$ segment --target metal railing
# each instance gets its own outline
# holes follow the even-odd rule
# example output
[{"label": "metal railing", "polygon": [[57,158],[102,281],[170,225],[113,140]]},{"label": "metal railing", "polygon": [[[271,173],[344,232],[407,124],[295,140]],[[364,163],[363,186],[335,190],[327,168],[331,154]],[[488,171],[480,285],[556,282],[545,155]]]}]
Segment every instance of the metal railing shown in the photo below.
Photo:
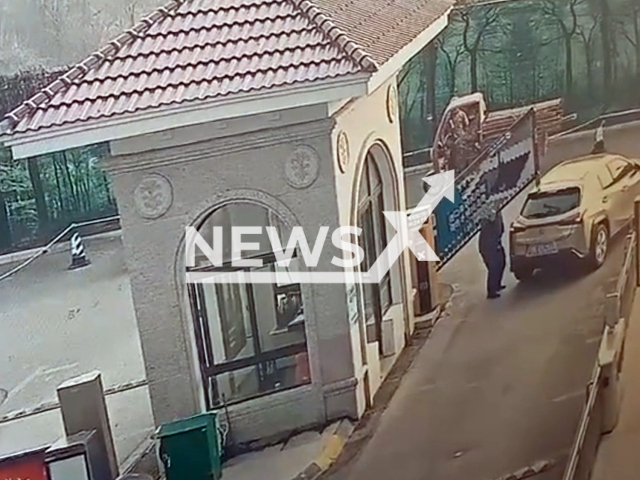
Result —
[{"label": "metal railing", "polygon": [[579,425],[564,475],[562,480],[589,480],[595,462],[601,434],[604,414],[602,388],[601,390],[602,372],[600,367],[597,363],[587,389],[587,400],[582,413]]},{"label": "metal railing", "polygon": [[54,245],[65,240],[73,230],[85,227],[106,223],[115,222],[120,220],[120,216],[118,214],[117,216],[107,217],[99,219],[76,223],[72,223],[54,238],[46,245],[35,250],[33,255],[12,269],[0,275],[0,282],[12,276],[26,267],[40,257],[50,252]]},{"label": "metal railing", "polygon": [[626,237],[625,246],[625,253],[623,265],[617,280],[614,292],[607,297],[612,300],[613,308],[608,309],[607,314],[615,317],[607,319],[607,325],[615,325],[620,318],[628,319],[630,314],[638,281],[638,241],[637,234],[635,231]]},{"label": "metal railing", "polygon": [[[604,393],[607,383],[599,359],[597,359],[591,380],[588,385],[586,404],[583,409],[578,428],[564,475],[562,480],[590,480],[596,460],[601,436],[605,430],[605,408],[612,408],[605,405]],[[625,251],[623,263],[612,293],[607,295],[604,315],[605,325],[605,332],[612,329],[621,319],[625,320],[623,326],[627,328],[638,284],[639,257],[638,253],[639,249],[638,236],[640,217],[638,209],[638,202],[636,202],[636,214],[632,224],[632,233],[625,238]],[[624,355],[624,336],[617,357],[614,361],[613,368],[619,373],[621,369]]]},{"label": "metal railing", "polygon": [[557,133],[550,138],[557,138],[576,133],[596,129],[604,120],[607,127],[628,123],[640,120],[640,109],[633,109],[622,111],[602,114],[585,122]]}]

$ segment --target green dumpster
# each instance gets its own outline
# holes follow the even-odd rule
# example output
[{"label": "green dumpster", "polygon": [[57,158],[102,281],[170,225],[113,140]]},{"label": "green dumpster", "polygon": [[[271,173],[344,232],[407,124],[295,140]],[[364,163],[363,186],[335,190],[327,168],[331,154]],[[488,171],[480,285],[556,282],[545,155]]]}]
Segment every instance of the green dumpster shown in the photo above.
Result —
[{"label": "green dumpster", "polygon": [[159,454],[164,467],[167,480],[219,480],[222,474],[221,459],[221,452],[217,424],[217,417],[215,413],[211,412],[169,423],[161,426],[158,432],[159,442]]}]

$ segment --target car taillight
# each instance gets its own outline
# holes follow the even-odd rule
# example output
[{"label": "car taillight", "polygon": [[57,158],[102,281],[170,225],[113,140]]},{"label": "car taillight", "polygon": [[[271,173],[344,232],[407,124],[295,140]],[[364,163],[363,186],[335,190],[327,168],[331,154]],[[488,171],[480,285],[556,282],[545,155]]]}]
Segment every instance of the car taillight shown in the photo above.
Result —
[{"label": "car taillight", "polygon": [[582,221],[582,213],[578,212],[564,219],[563,220],[558,222],[559,225],[571,225],[580,224]]}]

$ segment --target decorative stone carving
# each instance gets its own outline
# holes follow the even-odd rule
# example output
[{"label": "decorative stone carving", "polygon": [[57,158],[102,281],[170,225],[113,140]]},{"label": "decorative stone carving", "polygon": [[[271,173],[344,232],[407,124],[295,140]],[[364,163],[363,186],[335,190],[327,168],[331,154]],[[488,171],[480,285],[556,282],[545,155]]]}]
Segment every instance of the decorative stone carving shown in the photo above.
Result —
[{"label": "decorative stone carving", "polygon": [[136,188],[134,192],[134,200],[137,211],[143,218],[154,219],[159,218],[167,212],[173,201],[173,191],[172,186],[168,179],[161,175],[157,174],[151,174],[144,178]]},{"label": "decorative stone carving", "polygon": [[319,157],[316,151],[311,146],[301,145],[296,148],[287,160],[285,164],[285,177],[287,181],[292,187],[300,189],[306,188],[312,185],[319,175]]},{"label": "decorative stone carving", "polygon": [[393,123],[396,117],[397,107],[398,109],[398,103],[397,90],[396,86],[392,84],[388,87],[387,94],[387,100],[386,104],[387,110],[387,115],[389,122]]},{"label": "decorative stone carving", "polygon": [[338,136],[337,143],[337,153],[339,166],[342,173],[345,173],[347,169],[350,162],[350,158],[349,143],[347,135],[344,131],[341,131]]}]

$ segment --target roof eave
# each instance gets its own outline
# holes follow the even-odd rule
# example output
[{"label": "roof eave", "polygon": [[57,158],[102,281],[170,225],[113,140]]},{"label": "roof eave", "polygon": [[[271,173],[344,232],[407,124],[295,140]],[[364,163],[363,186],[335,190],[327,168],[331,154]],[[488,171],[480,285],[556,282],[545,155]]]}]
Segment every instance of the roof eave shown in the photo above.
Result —
[{"label": "roof eave", "polygon": [[449,22],[449,16],[454,7],[451,7],[410,42],[401,49],[388,60],[379,66],[378,70],[372,75],[369,84],[369,91],[374,91],[395,75],[417,54],[426,46],[430,43],[445,29]]},{"label": "roof eave", "polygon": [[196,101],[180,105],[158,108],[144,112],[99,120],[79,122],[64,126],[52,127],[33,132],[14,133],[1,126],[7,122],[0,123],[0,141],[11,148],[14,158],[21,159],[58,151],[164,131],[180,127],[310,105],[333,102],[368,94],[369,72],[350,74],[334,79],[257,91],[245,94],[237,94],[208,101]]}]

